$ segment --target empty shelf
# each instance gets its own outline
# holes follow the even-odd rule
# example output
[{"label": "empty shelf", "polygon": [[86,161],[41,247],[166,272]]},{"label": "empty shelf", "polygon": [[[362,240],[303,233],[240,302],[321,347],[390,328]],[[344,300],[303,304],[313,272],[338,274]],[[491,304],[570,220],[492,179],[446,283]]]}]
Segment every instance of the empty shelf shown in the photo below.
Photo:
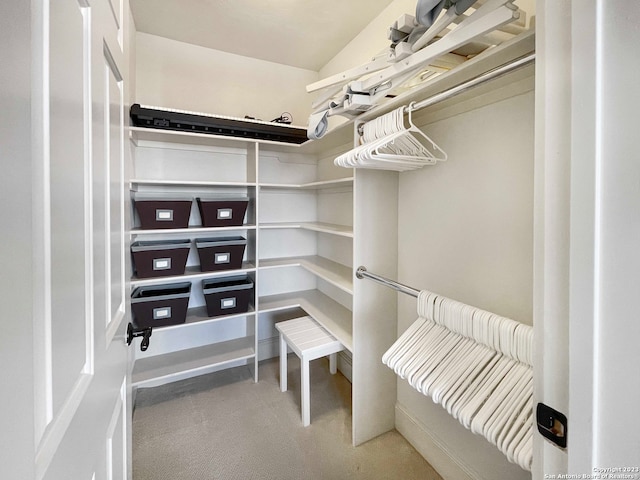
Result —
[{"label": "empty shelf", "polygon": [[297,307],[301,308],[325,328],[343,344],[348,351],[353,352],[352,317],[352,312],[326,295],[317,290],[310,290],[260,297],[259,300],[259,313],[291,309]]},{"label": "empty shelf", "polygon": [[305,269],[349,294],[353,294],[352,268],[346,266],[319,256],[306,256],[302,257],[290,257],[273,259],[259,260],[259,268],[281,268],[295,266],[299,266]]},{"label": "empty shelf", "polygon": [[260,188],[283,189],[291,189],[310,190],[345,186],[349,186],[353,184],[353,177],[346,177],[337,179],[313,182],[302,184],[289,184],[267,183],[261,183]]},{"label": "empty shelf", "polygon": [[282,223],[266,223],[260,224],[260,229],[302,229],[352,238],[353,238],[353,227],[349,226],[316,222],[286,222]]},{"label": "empty shelf", "polygon": [[254,337],[245,337],[210,345],[140,359],[136,360],[132,377],[132,386],[137,387],[152,386],[157,382],[162,384],[161,380],[172,381],[179,379],[181,375],[197,372],[205,373],[209,369],[233,362],[252,358],[255,356]]}]

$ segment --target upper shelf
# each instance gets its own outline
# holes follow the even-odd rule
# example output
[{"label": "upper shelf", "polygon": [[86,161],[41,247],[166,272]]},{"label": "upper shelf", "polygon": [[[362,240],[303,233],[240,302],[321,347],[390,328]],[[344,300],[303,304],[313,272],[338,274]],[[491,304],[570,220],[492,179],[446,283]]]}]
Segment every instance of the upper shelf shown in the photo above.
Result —
[{"label": "upper shelf", "polygon": [[[387,101],[356,117],[360,121],[370,120],[400,106],[425,99],[450,89],[491,70],[535,51],[535,30],[529,30],[501,44],[486,50],[452,69],[425,82]],[[239,148],[250,148],[254,144],[274,145],[266,149],[276,148],[280,151],[286,151],[313,154],[324,152],[353,143],[353,120],[348,120],[330,128],[329,132],[320,139],[306,142],[301,145],[287,144],[276,142],[189,132],[184,132],[136,127],[130,127],[130,138],[137,145],[143,145],[148,142]],[[530,72],[534,72],[532,68],[528,67]]]},{"label": "upper shelf", "polygon": [[270,145],[276,145],[295,149],[299,145],[267,140],[251,139],[243,137],[223,136],[205,133],[199,133],[184,131],[179,131],[141,127],[129,126],[130,140],[139,146],[143,146],[147,142],[154,142],[206,146],[212,146],[236,148],[249,148],[256,143]]},{"label": "upper shelf", "polygon": [[[357,121],[365,121],[370,120],[401,106],[416,101],[420,101],[448,90],[491,70],[535,51],[535,30],[527,30],[519,35],[494,47],[488,49],[448,71],[420,84],[412,89],[396,96],[356,117]],[[330,126],[330,130],[321,139],[304,143],[301,148],[304,153],[316,153],[329,150],[353,142],[353,119],[334,126]],[[529,70],[528,76],[533,75],[533,68],[528,66]],[[482,87],[478,87],[471,92],[475,92]],[[456,97],[461,101],[461,97]]]},{"label": "upper shelf", "polygon": [[355,177],[347,177],[330,180],[320,181],[302,184],[291,184],[269,183],[261,183],[258,185],[262,188],[275,189],[313,190],[317,190],[327,188],[346,186],[351,186]]}]

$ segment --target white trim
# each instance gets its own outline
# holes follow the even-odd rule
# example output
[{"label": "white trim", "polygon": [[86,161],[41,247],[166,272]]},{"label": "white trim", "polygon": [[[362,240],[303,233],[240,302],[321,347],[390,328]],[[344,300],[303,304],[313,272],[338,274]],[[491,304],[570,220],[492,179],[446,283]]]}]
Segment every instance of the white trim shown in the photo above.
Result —
[{"label": "white trim", "polygon": [[125,376],[120,388],[120,395],[117,397],[115,406],[106,433],[106,478],[109,480],[113,480],[114,476],[113,467],[113,439],[118,422],[118,418],[121,418],[121,424],[123,431],[122,445],[123,451],[123,461],[124,469],[122,478],[126,478],[126,378]]},{"label": "white trim", "polygon": [[126,313],[124,310],[124,303],[118,309],[116,315],[109,322],[105,331],[106,345],[105,347],[108,348],[110,344],[113,340],[124,318]]},{"label": "white trim", "polygon": [[54,456],[86,393],[93,377],[91,375],[81,374],[62,405],[54,420],[50,422],[46,429],[42,438],[37,447],[35,459],[36,473],[36,480],[41,480],[44,476]]},{"label": "white trim", "polygon": [[352,370],[352,357],[350,353],[346,350],[338,353],[338,357],[337,368],[345,377],[351,384],[353,376]]},{"label": "white trim", "polygon": [[261,361],[277,357],[279,356],[279,336],[274,336],[264,339],[258,340],[257,350],[257,354],[258,362]]},{"label": "white trim", "polygon": [[104,247],[105,251],[104,262],[105,287],[106,291],[105,296],[105,327],[107,331],[112,320],[111,301],[111,228],[110,224],[111,218],[110,191],[111,178],[110,165],[110,156],[111,152],[110,139],[110,76],[113,65],[113,60],[109,52],[108,46],[103,41],[103,59],[104,63],[103,88],[103,137],[104,141],[103,150],[103,159],[102,166],[104,174],[104,190],[103,194],[104,208]]},{"label": "white trim", "polygon": [[[108,291],[106,298],[106,347],[111,343],[126,312],[125,245],[124,179],[124,91],[123,79],[107,43],[103,40],[103,50],[105,63],[104,92],[104,136],[105,140],[104,151],[105,159],[104,163],[105,173],[105,261],[105,280]],[[111,222],[112,218],[111,199],[111,185],[112,179],[111,170],[112,164],[111,153],[111,103],[110,84],[112,74],[117,84],[119,94],[118,103],[118,120],[119,124],[118,145],[118,192],[120,209],[119,214],[119,235],[121,248],[118,261],[120,265],[120,276],[118,289],[121,301],[116,309],[112,312],[112,251],[112,238]]]},{"label": "white trim", "polygon": [[126,313],[126,283],[127,281],[125,272],[126,266],[126,250],[125,245],[129,244],[126,240],[125,209],[125,113],[124,90],[124,79],[121,77],[118,83],[120,95],[120,120],[119,136],[120,154],[119,158],[120,168],[119,188],[120,222],[120,243],[121,247],[120,254],[120,287],[121,301],[118,313],[121,317],[115,322],[119,326]]},{"label": "white trim", "polygon": [[32,223],[34,234],[33,262],[34,268],[34,291],[43,293],[34,297],[34,408],[35,412],[34,427],[34,434],[35,447],[43,439],[47,427],[53,418],[52,349],[51,318],[51,221],[50,198],[50,131],[49,86],[50,68],[49,63],[50,15],[49,2],[44,2],[33,18],[33,29],[34,35],[42,31],[42,36],[34,37],[34,48],[39,49],[34,54],[34,59],[41,59],[41,62],[35,62],[32,88],[34,92],[33,106],[34,126],[33,163],[34,177]]},{"label": "white trim", "polygon": [[[605,87],[604,80],[605,69],[604,62],[605,55],[604,48],[604,2],[598,1],[595,6],[596,10],[595,48],[595,80],[594,105],[595,109],[594,144],[594,175],[593,234],[593,329],[593,357],[592,413],[593,417],[592,430],[592,439],[598,439],[598,430],[602,427],[600,418],[601,380],[600,380],[603,345],[600,334],[602,329],[601,300],[602,291],[601,284],[602,275],[601,271],[602,261],[602,207],[603,197],[602,193],[603,148],[603,109]],[[600,441],[592,441],[592,466],[603,465],[597,462],[600,458]]]},{"label": "white trim", "polygon": [[32,110],[34,121],[33,169],[34,175],[32,223],[34,234],[33,263],[34,269],[34,291],[43,293],[34,297],[34,410],[35,448],[42,439],[48,426],[53,418],[53,358],[51,324],[51,199],[50,113],[49,105],[50,89],[49,83],[50,71],[49,61],[50,21],[49,2],[41,4],[40,15],[34,14],[33,32],[42,32],[42,37],[36,37],[33,42],[38,51],[34,53],[34,59],[41,59],[34,66],[33,84],[34,98]]},{"label": "white trim", "polygon": [[395,427],[406,440],[425,458],[444,480],[482,480],[482,477],[470,466],[448,449],[444,443],[406,410],[402,405],[396,403],[395,410]]},{"label": "white trim", "polygon": [[93,375],[94,371],[95,355],[94,341],[95,337],[94,316],[94,279],[93,258],[94,252],[93,243],[94,239],[93,230],[93,201],[92,134],[92,110],[91,41],[92,30],[91,25],[91,9],[81,4],[80,8],[83,19],[83,33],[84,63],[83,67],[84,97],[84,157],[85,179],[84,192],[85,200],[84,204],[85,212],[85,320],[86,341],[85,350],[86,359],[83,373]]}]

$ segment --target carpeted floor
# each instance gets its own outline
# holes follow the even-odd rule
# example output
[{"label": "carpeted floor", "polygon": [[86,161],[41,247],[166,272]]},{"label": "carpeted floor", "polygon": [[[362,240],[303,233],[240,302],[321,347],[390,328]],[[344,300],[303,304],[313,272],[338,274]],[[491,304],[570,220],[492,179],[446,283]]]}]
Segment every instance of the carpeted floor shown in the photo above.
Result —
[{"label": "carpeted floor", "polygon": [[279,391],[277,358],[260,363],[259,383],[254,383],[251,368],[239,367],[162,386],[138,391],[133,420],[133,462],[134,480],[341,480],[349,479],[378,480],[441,480],[440,476],[406,441],[397,431],[391,431],[356,448],[351,446],[351,412],[350,405],[351,385],[339,372],[336,376],[329,375],[327,359],[311,362],[311,425],[305,428],[301,425],[299,363],[296,355],[289,355],[289,389],[285,394]]}]

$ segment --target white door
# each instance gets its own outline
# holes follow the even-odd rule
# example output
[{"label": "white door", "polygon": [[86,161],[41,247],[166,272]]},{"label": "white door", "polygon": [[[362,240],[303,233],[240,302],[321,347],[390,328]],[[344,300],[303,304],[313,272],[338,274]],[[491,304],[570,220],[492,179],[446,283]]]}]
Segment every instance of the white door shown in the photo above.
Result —
[{"label": "white door", "polygon": [[636,86],[640,73],[638,58],[640,3],[623,0],[577,0],[562,2],[539,0],[536,5],[536,104],[536,221],[536,283],[534,324],[536,328],[536,398],[568,416],[567,448],[562,450],[536,433],[533,478],[559,478],[558,474],[571,474],[578,478],[640,478],[640,376],[637,369],[640,362],[638,308],[640,304],[640,208],[640,164],[637,153],[637,121],[640,99]]},{"label": "white door", "polygon": [[33,223],[36,231],[34,257],[37,261],[34,292],[35,428],[35,479],[58,480],[127,479],[127,412],[128,406],[127,349],[124,337],[128,320],[126,308],[126,281],[124,177],[125,159],[125,87],[126,65],[124,48],[125,0],[51,0],[34,3],[34,37],[40,37],[40,51],[34,52],[34,88],[42,97],[32,100],[39,111],[35,140],[42,143],[40,155],[35,155],[35,195]]}]

